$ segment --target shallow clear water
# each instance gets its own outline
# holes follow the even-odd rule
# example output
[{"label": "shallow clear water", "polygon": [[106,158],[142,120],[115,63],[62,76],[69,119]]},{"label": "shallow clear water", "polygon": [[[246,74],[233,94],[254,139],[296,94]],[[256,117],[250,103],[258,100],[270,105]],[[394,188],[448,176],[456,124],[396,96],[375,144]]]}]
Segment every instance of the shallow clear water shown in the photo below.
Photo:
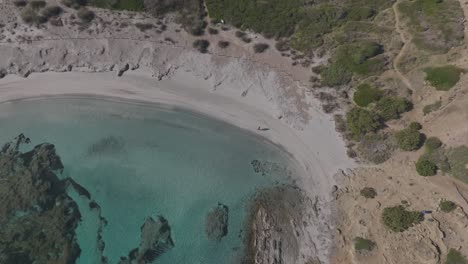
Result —
[{"label": "shallow clear water", "polygon": [[[246,202],[256,189],[273,185],[279,181],[286,181],[284,175],[263,175],[254,173],[250,163],[254,159],[274,162],[283,168],[289,165],[289,157],[280,148],[231,125],[190,112],[146,105],[128,104],[88,98],[50,98],[44,99],[0,104],[0,142],[7,142],[22,132],[32,139],[32,145],[47,142],[55,144],[65,166],[64,177],[71,177],[89,191],[92,197],[101,207],[103,217],[109,222],[102,232],[105,245],[104,255],[109,258],[109,263],[117,263],[120,258],[139,245],[140,227],[147,216],[163,215],[169,222],[175,247],[158,258],[156,263],[201,263],[205,264],[236,263],[242,250],[241,238],[243,221],[246,214]],[[76,192],[69,193],[77,202],[84,217],[77,233],[82,252],[78,264],[97,263],[96,238],[98,219],[97,211],[90,211],[87,202],[82,201]],[[218,242],[207,240],[205,233],[205,218],[208,211],[219,203],[229,206],[229,234]]]}]

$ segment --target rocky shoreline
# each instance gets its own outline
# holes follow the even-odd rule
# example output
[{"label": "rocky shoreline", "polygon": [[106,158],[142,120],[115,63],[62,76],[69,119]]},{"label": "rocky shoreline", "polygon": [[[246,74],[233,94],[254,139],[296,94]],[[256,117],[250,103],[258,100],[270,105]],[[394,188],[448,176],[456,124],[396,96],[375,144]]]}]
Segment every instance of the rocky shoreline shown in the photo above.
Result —
[{"label": "rocky shoreline", "polygon": [[63,166],[59,156],[55,152],[55,147],[50,144],[39,144],[31,151],[23,153],[18,150],[21,144],[29,143],[29,139],[21,134],[13,142],[5,144],[0,153],[0,179],[2,183],[0,189],[0,263],[74,263],[81,253],[76,238],[75,230],[80,220],[81,215],[75,202],[66,194],[67,179],[62,180],[57,177],[55,171],[63,170]]},{"label": "rocky shoreline", "polygon": [[[280,185],[260,190],[253,196],[249,204],[249,214],[245,224],[246,234],[244,238],[245,246],[245,256],[242,263],[269,264],[304,263],[312,264],[321,263],[318,257],[305,256],[300,250],[300,244],[309,239],[307,230],[308,226],[314,224],[307,208],[312,202],[300,188],[290,185]],[[317,250],[317,247],[310,250]]]}]

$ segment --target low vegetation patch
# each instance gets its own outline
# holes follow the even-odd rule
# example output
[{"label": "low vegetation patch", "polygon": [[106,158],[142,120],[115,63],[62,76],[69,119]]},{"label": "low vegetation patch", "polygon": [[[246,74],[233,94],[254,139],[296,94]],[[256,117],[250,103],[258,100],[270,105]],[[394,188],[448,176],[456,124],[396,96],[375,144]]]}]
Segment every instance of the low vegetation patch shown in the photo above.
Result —
[{"label": "low vegetation patch", "polygon": [[386,121],[394,119],[399,119],[402,114],[410,110],[411,110],[412,106],[411,102],[404,98],[399,97],[385,96],[378,101],[375,108],[382,118]]},{"label": "low vegetation patch", "polygon": [[461,146],[449,150],[447,154],[449,165],[450,163],[450,173],[456,178],[466,183],[468,183],[468,147],[466,146]]},{"label": "low vegetation patch", "polygon": [[346,122],[348,127],[353,135],[354,139],[359,139],[365,135],[370,132],[375,132],[381,128],[382,124],[379,116],[375,113],[368,110],[355,107],[349,111],[346,115]]},{"label": "low vegetation patch", "polygon": [[378,43],[370,41],[358,41],[350,44],[344,44],[338,47],[333,55],[329,65],[323,68],[320,73],[322,77],[322,84],[326,86],[337,86],[346,84],[350,82],[354,74],[365,76],[377,73],[384,69],[385,65],[385,61],[381,58],[375,57],[383,52],[383,47]]},{"label": "low vegetation patch", "polygon": [[468,264],[468,261],[459,251],[452,248],[448,251],[447,258],[445,264]]},{"label": "low vegetation patch", "polygon": [[435,150],[440,148],[442,145],[442,143],[440,139],[436,137],[430,137],[426,140],[425,145],[426,151],[431,152],[435,151]]},{"label": "low vegetation patch", "polygon": [[42,16],[38,14],[37,13],[36,11],[29,7],[25,7],[21,12],[20,15],[24,23],[32,25],[36,25],[41,24],[47,22],[47,18]]},{"label": "low vegetation patch", "polygon": [[45,7],[46,6],[46,2],[43,0],[33,0],[29,2],[29,6],[34,9],[37,10],[38,10]]},{"label": "low vegetation patch", "polygon": [[87,4],[87,0],[62,0],[62,3],[66,6],[71,8],[78,9],[86,5]]},{"label": "low vegetation patch", "polygon": [[95,17],[95,16],[94,12],[84,7],[83,7],[79,9],[77,13],[78,18],[84,23],[88,23],[92,21]]},{"label": "low vegetation patch", "polygon": [[426,75],[426,80],[434,87],[438,90],[445,91],[449,90],[458,83],[461,74],[464,70],[452,65],[447,65],[448,66],[426,68],[425,71]]},{"label": "low vegetation patch", "polygon": [[250,29],[268,36],[288,36],[292,34],[298,21],[300,20],[302,15],[301,8],[304,3],[300,0],[291,0],[287,1],[281,0],[259,1],[220,0],[206,0],[205,2],[211,18],[219,21],[223,20],[239,28],[243,28]]},{"label": "low vegetation patch", "polygon": [[447,200],[441,200],[439,204],[440,209],[444,212],[448,213],[454,210],[457,206],[454,202]]},{"label": "low vegetation patch", "polygon": [[408,127],[409,129],[416,130],[420,130],[422,129],[422,125],[418,122],[411,122],[409,126]]},{"label": "low vegetation patch", "polygon": [[361,196],[366,197],[364,198],[372,199],[376,197],[377,195],[377,193],[375,189],[371,187],[367,187],[363,188],[360,192]]},{"label": "low vegetation patch", "polygon": [[396,133],[395,136],[397,140],[398,144],[400,148],[401,149],[405,151],[412,151],[416,150],[420,148],[424,142],[424,135],[422,134],[417,130],[412,129],[410,128],[406,128]]},{"label": "low vegetation patch", "polygon": [[[416,166],[418,173],[423,176],[430,176],[435,175],[437,170],[439,169],[444,172],[450,172],[450,166],[446,152],[445,148],[442,147],[442,142],[436,137],[431,137],[426,140],[425,147],[425,153],[420,157],[418,162]],[[425,161],[425,163],[421,162]]]},{"label": "low vegetation patch", "polygon": [[140,31],[144,32],[148,30],[153,28],[154,26],[152,24],[148,23],[135,23],[135,25]]},{"label": "low vegetation patch", "polygon": [[223,49],[228,47],[230,44],[230,42],[226,41],[219,41],[218,43],[218,47],[223,48]]},{"label": "low vegetation patch", "polygon": [[14,0],[13,3],[16,7],[25,7],[27,5],[27,1],[25,0]]},{"label": "low vegetation patch", "polygon": [[458,0],[415,0],[413,1],[402,1],[398,6],[399,11],[406,17],[408,21],[407,25],[413,36],[412,40],[418,48],[423,49],[437,53],[445,53],[451,48],[462,44],[464,38],[463,11]]},{"label": "low vegetation patch", "polygon": [[47,18],[53,17],[55,16],[59,16],[62,12],[63,11],[61,7],[54,5],[52,6],[48,6],[44,8],[41,12],[42,16],[46,17]]},{"label": "low vegetation patch", "polygon": [[216,35],[220,33],[219,32],[217,29],[213,28],[209,27],[211,28],[208,28],[208,33],[212,35]]},{"label": "low vegetation patch", "polygon": [[354,240],[354,246],[355,250],[359,252],[362,251],[372,251],[375,247],[376,246],[375,242],[372,241],[361,237],[356,237]]},{"label": "low vegetation patch", "polygon": [[[145,5],[145,1],[143,0],[88,0],[89,4],[96,7],[109,9],[116,10],[137,11],[144,11],[146,10]],[[161,2],[160,5],[164,5]]]},{"label": "low vegetation patch", "polygon": [[193,47],[202,53],[207,53],[208,51],[208,47],[210,46],[210,42],[208,40],[202,39],[198,39],[193,42]]},{"label": "low vegetation patch", "polygon": [[384,225],[392,231],[397,232],[402,232],[406,230],[416,224],[420,223],[424,218],[420,212],[416,211],[409,211],[405,209],[402,205],[392,207],[388,207],[383,210],[382,218]]},{"label": "low vegetation patch", "polygon": [[375,164],[380,164],[388,160],[391,156],[394,150],[398,148],[398,145],[393,135],[389,133],[370,133],[365,135],[359,143],[357,149],[360,157],[371,162]]},{"label": "low vegetation patch", "polygon": [[382,95],[382,91],[366,83],[365,83],[358,86],[355,93],[354,92],[353,98],[354,102],[359,106],[363,107],[367,107],[370,104],[380,99]]},{"label": "low vegetation patch", "polygon": [[442,101],[439,100],[434,103],[424,106],[423,110],[423,114],[426,115],[432,112],[439,110],[442,105]]},{"label": "low vegetation patch", "polygon": [[269,45],[265,43],[256,43],[253,47],[254,52],[257,53],[262,53],[268,49],[269,47]]}]

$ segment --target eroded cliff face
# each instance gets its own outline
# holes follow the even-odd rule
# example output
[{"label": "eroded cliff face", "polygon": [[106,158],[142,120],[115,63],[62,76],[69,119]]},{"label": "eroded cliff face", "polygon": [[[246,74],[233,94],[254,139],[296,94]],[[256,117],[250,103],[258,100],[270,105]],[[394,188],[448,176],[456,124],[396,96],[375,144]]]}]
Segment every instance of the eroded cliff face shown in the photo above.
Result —
[{"label": "eroded cliff face", "polygon": [[80,220],[80,213],[76,203],[65,193],[69,181],[59,179],[56,172],[62,170],[63,166],[60,158],[56,153],[54,145],[45,143],[38,145],[32,150],[24,153],[19,150],[19,145],[30,142],[24,135],[20,135],[12,142],[5,145],[0,152],[0,263],[10,264],[27,263],[52,263],[56,264],[74,263],[80,253],[80,249],[77,243],[75,230]]}]

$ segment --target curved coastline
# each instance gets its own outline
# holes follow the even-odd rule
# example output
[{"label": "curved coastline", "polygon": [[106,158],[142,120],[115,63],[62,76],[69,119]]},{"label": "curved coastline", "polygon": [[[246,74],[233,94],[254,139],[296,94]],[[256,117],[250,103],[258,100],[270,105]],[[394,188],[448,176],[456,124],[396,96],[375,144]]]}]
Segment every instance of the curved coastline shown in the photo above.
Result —
[{"label": "curved coastline", "polygon": [[[10,75],[0,81],[0,103],[12,103],[24,100],[31,100],[50,97],[91,97],[118,102],[157,106],[172,109],[181,109],[212,118],[222,122],[240,128],[253,135],[276,145],[292,156],[291,161],[296,162],[298,184],[312,200],[314,197],[321,207],[320,214],[309,229],[306,241],[302,241],[302,253],[319,256],[321,260],[326,260],[329,253],[331,240],[329,234],[331,211],[329,203],[332,199],[330,193],[335,182],[333,176],[338,170],[351,167],[354,163],[347,159],[344,147],[340,149],[340,145],[345,145],[337,135],[333,135],[334,125],[331,118],[317,111],[307,127],[303,130],[294,129],[279,118],[273,116],[271,107],[263,103],[247,102],[228,94],[213,93],[209,90],[210,84],[190,74],[180,74],[168,80],[157,81],[148,73],[141,70],[126,74],[120,79],[110,72],[104,73],[82,73],[78,72],[64,73],[56,73],[52,72],[33,74],[26,79]],[[268,127],[269,131],[257,131],[258,126]],[[317,138],[326,135],[335,140]]]}]

